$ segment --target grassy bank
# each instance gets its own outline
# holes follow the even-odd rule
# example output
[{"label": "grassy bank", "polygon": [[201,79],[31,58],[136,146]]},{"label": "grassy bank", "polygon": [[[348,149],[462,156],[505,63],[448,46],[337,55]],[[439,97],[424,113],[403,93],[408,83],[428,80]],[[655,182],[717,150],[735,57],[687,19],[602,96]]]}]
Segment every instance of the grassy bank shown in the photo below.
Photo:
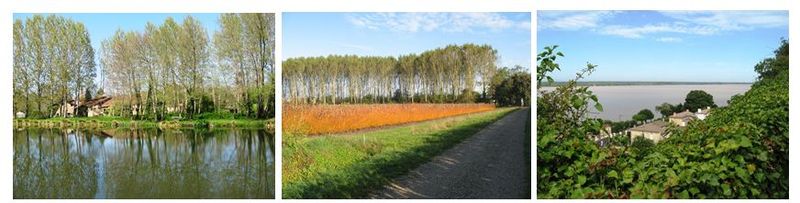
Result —
[{"label": "grassy bank", "polygon": [[117,117],[82,117],[78,118],[59,118],[37,119],[14,119],[13,124],[15,128],[24,128],[28,127],[43,128],[158,128],[167,129],[190,128],[263,128],[274,129],[274,119],[263,120],[253,119],[213,119],[183,120],[161,121],[160,122],[144,120],[135,120]]},{"label": "grassy bank", "polygon": [[283,134],[283,198],[357,198],[366,196],[370,191],[379,188],[393,178],[403,175],[414,168],[429,161],[433,157],[479,131],[483,128],[515,110],[517,108],[504,108],[486,112],[449,118],[398,127],[384,129],[357,134],[308,137],[303,135]]}]

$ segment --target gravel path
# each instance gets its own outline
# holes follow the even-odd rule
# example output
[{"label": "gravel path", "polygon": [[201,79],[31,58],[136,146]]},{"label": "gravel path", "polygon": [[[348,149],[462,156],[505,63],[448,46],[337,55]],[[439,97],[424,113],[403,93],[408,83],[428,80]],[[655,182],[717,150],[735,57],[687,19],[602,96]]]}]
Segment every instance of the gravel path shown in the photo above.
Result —
[{"label": "gravel path", "polygon": [[406,175],[390,182],[383,189],[370,195],[371,198],[412,198],[416,199],[427,198],[445,199],[464,198],[494,199],[501,198],[520,198],[529,199],[531,193],[530,152],[525,147],[532,137],[525,133],[526,124],[531,108],[526,108],[514,112],[497,121],[461,143],[433,158],[433,160],[411,171]]}]

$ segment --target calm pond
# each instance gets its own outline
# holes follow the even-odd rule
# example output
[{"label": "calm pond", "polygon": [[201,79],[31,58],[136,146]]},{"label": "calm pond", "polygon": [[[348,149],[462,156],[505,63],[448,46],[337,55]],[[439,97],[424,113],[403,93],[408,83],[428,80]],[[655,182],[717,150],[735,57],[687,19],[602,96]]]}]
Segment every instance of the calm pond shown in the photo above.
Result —
[{"label": "calm pond", "polygon": [[212,130],[162,130],[156,129],[118,130],[16,129],[13,136],[14,157],[13,162],[13,198],[274,198],[274,135],[262,129]]},{"label": "calm pond", "polygon": [[[656,117],[661,117],[660,113],[654,107],[665,102],[673,104],[683,103],[687,94],[693,90],[702,90],[712,95],[715,103],[719,106],[726,106],[728,101],[733,95],[742,94],[749,90],[751,85],[747,84],[692,84],[690,85],[631,85],[609,86],[593,86],[589,88],[593,93],[597,95],[599,101],[603,106],[604,112],[592,112],[589,116],[595,118],[599,118],[616,121],[631,120],[633,115],[646,108],[651,110]],[[555,89],[552,87],[542,87],[541,90],[549,91]]]}]

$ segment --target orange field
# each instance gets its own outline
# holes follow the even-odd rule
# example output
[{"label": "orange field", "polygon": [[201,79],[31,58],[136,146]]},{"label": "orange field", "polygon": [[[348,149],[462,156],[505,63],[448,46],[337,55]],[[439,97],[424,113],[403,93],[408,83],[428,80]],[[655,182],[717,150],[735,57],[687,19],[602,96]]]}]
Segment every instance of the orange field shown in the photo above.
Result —
[{"label": "orange field", "polygon": [[283,132],[300,133],[308,135],[312,135],[347,132],[362,129],[422,121],[446,117],[471,113],[487,111],[495,109],[494,104],[354,104],[332,105],[296,105],[283,103]]}]

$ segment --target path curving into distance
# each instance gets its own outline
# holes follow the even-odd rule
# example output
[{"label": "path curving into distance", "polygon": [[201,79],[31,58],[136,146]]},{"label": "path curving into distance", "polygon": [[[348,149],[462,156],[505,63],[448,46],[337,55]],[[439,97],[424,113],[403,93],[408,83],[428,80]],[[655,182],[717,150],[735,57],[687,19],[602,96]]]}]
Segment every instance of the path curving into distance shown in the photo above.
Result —
[{"label": "path curving into distance", "polygon": [[526,135],[525,129],[530,115],[530,108],[523,108],[512,113],[492,124],[450,149],[435,157],[429,162],[390,182],[382,190],[372,193],[369,198],[401,198],[424,199],[429,198],[444,199],[467,198],[492,199],[507,198],[530,199],[531,195],[530,147],[530,143],[531,135]]}]

